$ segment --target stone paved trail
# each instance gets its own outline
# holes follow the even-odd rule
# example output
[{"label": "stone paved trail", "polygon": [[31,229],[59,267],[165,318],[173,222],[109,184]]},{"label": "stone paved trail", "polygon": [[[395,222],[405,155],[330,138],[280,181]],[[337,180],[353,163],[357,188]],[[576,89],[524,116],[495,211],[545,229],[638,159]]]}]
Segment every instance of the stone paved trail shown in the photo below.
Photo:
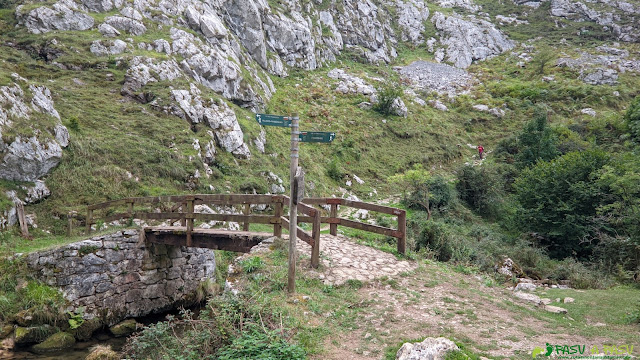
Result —
[{"label": "stone paved trail", "polygon": [[[418,265],[412,262],[398,260],[394,255],[363,245],[358,244],[343,235],[334,236],[322,234],[320,242],[320,266],[318,270],[312,270],[311,274],[316,274],[326,285],[340,285],[351,279],[363,281],[369,281],[386,276],[392,276],[415,269]],[[306,257],[311,257],[311,247],[299,239],[297,245],[298,253]]]}]

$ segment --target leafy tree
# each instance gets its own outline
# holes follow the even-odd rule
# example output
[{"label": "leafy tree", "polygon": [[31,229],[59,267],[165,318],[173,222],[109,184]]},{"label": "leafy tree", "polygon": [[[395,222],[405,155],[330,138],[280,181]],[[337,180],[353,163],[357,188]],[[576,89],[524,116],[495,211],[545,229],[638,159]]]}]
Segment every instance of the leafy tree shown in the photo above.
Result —
[{"label": "leafy tree", "polygon": [[431,195],[429,191],[429,184],[432,177],[428,170],[424,169],[421,164],[416,164],[413,169],[407,171],[403,174],[397,174],[391,177],[389,181],[400,186],[403,194],[403,203],[409,207],[417,207],[426,210],[428,214],[427,220],[431,219],[432,213],[430,203]]},{"label": "leafy tree", "polygon": [[465,166],[458,170],[458,180],[456,187],[459,197],[463,201],[472,209],[485,217],[496,218],[500,210],[500,205],[503,201],[504,195],[503,191],[504,179],[497,173],[495,167],[484,166]]},{"label": "leafy tree", "polygon": [[560,155],[556,145],[557,140],[551,128],[548,126],[546,114],[538,110],[533,120],[527,123],[523,131],[519,136],[517,143],[518,152],[515,156],[516,164],[521,168],[532,166],[539,160],[550,160]]},{"label": "leafy tree", "polygon": [[592,247],[590,243],[596,232],[594,221],[603,193],[602,187],[596,180],[599,171],[608,161],[607,153],[599,150],[589,150],[582,152],[571,152],[551,161],[541,161],[531,168],[524,170],[514,183],[517,201],[522,205],[518,215],[522,229],[535,232],[542,236],[541,244],[548,247],[550,256],[557,258],[573,256],[584,257],[590,254]]},{"label": "leafy tree", "polygon": [[628,126],[632,136],[637,140],[640,141],[640,96],[637,96],[625,114],[624,119]]},{"label": "leafy tree", "polygon": [[553,60],[556,56],[554,50],[548,47],[543,47],[535,54],[532,60],[532,64],[533,64],[538,74],[543,74],[546,65]]}]

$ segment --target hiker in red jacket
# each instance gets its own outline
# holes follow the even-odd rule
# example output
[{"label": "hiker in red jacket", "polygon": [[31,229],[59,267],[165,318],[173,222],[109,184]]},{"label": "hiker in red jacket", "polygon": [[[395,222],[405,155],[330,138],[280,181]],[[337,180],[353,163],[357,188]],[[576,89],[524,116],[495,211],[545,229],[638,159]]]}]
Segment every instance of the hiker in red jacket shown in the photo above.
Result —
[{"label": "hiker in red jacket", "polygon": [[477,148],[479,153],[479,158],[482,160],[483,159],[484,149],[482,145],[479,145]]}]

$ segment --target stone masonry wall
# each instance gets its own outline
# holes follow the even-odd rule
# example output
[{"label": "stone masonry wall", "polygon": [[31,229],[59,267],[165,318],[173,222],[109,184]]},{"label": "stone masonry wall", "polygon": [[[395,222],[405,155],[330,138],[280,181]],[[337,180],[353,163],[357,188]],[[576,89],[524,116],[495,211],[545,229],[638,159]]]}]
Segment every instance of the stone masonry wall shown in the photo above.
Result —
[{"label": "stone masonry wall", "polygon": [[76,308],[83,306],[86,319],[97,315],[109,326],[129,317],[137,317],[166,310],[176,306],[193,303],[196,291],[201,282],[213,276],[215,269],[214,250],[171,246],[155,244],[138,244],[138,230],[125,230],[113,234],[105,235],[70,244],[60,248],[32,253],[26,256],[27,263],[37,274],[40,279],[50,285],[61,289],[66,299]]}]

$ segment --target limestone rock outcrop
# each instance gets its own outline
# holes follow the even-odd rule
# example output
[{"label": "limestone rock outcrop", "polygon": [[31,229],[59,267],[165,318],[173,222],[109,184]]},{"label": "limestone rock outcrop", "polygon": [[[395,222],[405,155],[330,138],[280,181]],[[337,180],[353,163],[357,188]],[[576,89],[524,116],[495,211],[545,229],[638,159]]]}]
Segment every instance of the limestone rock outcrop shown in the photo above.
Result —
[{"label": "limestone rock outcrop", "polygon": [[[0,139],[0,179],[33,182],[45,175],[58,164],[62,156],[62,147],[67,146],[69,137],[67,129],[60,123],[60,116],[54,107],[52,98],[49,89],[43,86],[29,85],[27,94],[17,82],[12,85],[0,87],[0,136],[4,132],[13,127],[14,121],[19,120],[29,120],[35,115],[52,117],[55,124],[50,128],[44,127],[42,128],[35,122],[30,135],[19,135],[29,129],[18,129],[18,134],[14,136],[10,142],[6,143]],[[27,105],[26,100],[29,94],[32,98],[31,103]]]},{"label": "limestone rock outcrop", "polygon": [[441,39],[441,43],[446,46],[446,59],[459,68],[467,68],[474,60],[483,60],[502,53],[513,48],[516,45],[504,34],[488,21],[475,18],[465,18],[455,15],[447,16],[437,11],[431,19],[437,29],[442,32]]},{"label": "limestone rock outcrop", "polygon": [[177,104],[172,110],[174,114],[188,121],[193,124],[199,123],[203,123],[210,127],[214,131],[216,143],[226,151],[231,153],[238,158],[249,158],[251,154],[246,144],[243,139],[244,135],[237,120],[235,113],[223,100],[214,100],[210,99],[206,101],[201,98],[201,92],[193,85],[190,90],[173,90],[172,95]]},{"label": "limestone rock outcrop", "polygon": [[93,27],[94,23],[94,19],[89,15],[80,9],[78,5],[72,0],[61,0],[50,6],[44,6],[38,7],[27,12],[23,12],[24,7],[23,5],[16,7],[16,16],[18,23],[25,26],[31,33],[38,34],[45,33],[54,30],[87,30]]}]

